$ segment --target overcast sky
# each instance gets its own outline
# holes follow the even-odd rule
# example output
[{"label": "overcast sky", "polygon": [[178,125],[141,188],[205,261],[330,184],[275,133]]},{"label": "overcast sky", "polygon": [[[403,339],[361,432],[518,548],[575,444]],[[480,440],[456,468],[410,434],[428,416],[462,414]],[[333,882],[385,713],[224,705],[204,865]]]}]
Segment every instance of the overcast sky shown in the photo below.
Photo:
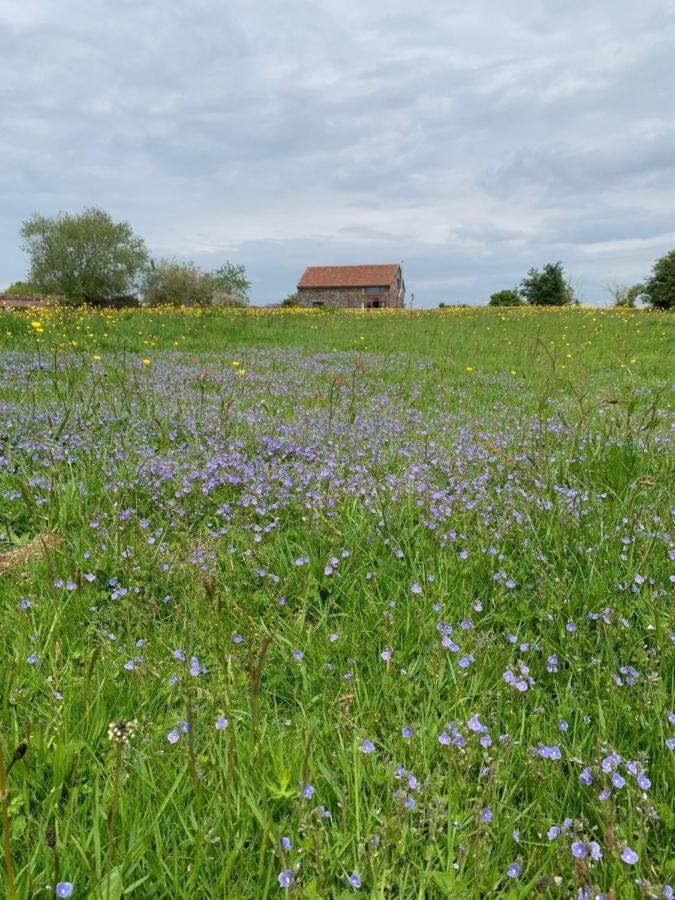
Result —
[{"label": "overcast sky", "polygon": [[475,0],[471,3],[448,0],[193,0],[183,3],[149,0],[0,0],[0,287],[25,275],[19,233],[20,222],[36,210],[46,215],[96,205],[131,223],[156,256],[174,256],[211,267],[226,259],[247,266],[254,303],[276,302],[292,291],[306,265],[402,262],[408,288],[419,305],[486,301],[492,291],[516,284],[530,267],[561,259],[573,284],[587,303],[607,303],[607,282],[633,283],[646,275],[655,259],[675,246],[675,2],[651,0]]}]

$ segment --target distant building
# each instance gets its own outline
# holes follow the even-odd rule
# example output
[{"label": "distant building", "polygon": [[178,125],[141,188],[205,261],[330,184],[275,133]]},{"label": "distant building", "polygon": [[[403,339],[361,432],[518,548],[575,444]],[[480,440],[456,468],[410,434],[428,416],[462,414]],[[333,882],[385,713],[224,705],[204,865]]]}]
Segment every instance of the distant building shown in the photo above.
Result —
[{"label": "distant building", "polygon": [[400,264],[383,265],[330,266],[308,267],[297,285],[299,307],[331,307],[349,309],[403,308],[405,303],[405,287]]},{"label": "distant building", "polygon": [[10,295],[0,292],[0,309],[18,309],[36,307],[42,307],[50,305],[50,300],[45,298],[37,297],[22,296]]}]

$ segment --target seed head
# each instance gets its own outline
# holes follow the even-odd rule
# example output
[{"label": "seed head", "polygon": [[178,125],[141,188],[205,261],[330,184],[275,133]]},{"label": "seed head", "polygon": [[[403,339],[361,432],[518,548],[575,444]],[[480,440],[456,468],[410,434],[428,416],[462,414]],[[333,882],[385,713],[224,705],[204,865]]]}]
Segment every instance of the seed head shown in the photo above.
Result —
[{"label": "seed head", "polygon": [[25,754],[27,752],[28,746],[26,742],[22,742],[22,743],[18,745],[13,754],[12,761],[13,762],[20,760]]},{"label": "seed head", "polygon": [[16,762],[23,758],[26,753],[29,745],[25,742],[21,742],[16,748],[9,762],[7,769],[7,773],[9,773]]},{"label": "seed head", "polygon": [[122,720],[110,723],[108,727],[108,739],[119,744],[128,744],[130,739],[135,732],[135,723]]}]

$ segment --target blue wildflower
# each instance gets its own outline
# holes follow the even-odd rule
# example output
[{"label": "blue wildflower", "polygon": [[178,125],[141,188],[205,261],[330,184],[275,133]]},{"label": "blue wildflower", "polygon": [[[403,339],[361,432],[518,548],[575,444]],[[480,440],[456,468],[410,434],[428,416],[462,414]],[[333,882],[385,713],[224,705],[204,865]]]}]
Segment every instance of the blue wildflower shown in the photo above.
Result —
[{"label": "blue wildflower", "polygon": [[278,876],[278,882],[281,888],[287,888],[291,886],[294,882],[294,877],[292,871],[289,869],[284,869]]},{"label": "blue wildflower", "polygon": [[634,865],[639,859],[638,854],[634,851],[628,846],[622,851],[620,858],[623,862],[630,865]]}]

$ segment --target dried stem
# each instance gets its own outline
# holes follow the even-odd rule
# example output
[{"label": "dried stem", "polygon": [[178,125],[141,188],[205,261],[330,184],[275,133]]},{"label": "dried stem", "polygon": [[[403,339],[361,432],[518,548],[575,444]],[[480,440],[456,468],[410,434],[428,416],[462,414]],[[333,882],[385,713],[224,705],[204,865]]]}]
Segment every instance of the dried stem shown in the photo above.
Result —
[{"label": "dried stem", "polygon": [[259,750],[258,731],[258,720],[259,708],[258,703],[263,670],[266,657],[270,646],[274,638],[273,633],[264,639],[255,664],[249,661],[250,674],[252,679],[250,692],[251,712],[251,733],[254,744]]},{"label": "dried stem", "polygon": [[57,846],[56,845],[56,832],[53,823],[49,823],[47,827],[45,836],[48,847],[52,850],[54,862],[54,883],[59,884],[60,864]]}]

